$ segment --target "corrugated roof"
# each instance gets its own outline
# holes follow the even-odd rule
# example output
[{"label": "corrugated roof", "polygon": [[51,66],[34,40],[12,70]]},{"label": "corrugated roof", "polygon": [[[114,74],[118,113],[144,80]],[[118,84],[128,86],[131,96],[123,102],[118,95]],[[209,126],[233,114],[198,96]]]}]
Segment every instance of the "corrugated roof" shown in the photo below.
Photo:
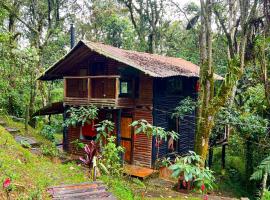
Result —
[{"label": "corrugated roof", "polygon": [[[128,50],[117,48],[112,46],[99,43],[96,43],[88,41],[79,41],[77,45],[63,58],[46,71],[39,79],[44,80],[49,80],[49,78],[45,78],[50,76],[56,68],[60,67],[62,62],[66,59],[71,56],[72,52],[81,47],[82,45],[88,47],[90,51],[92,51],[123,63],[135,68],[153,77],[165,77],[178,76],[195,77],[199,77],[200,67],[190,62],[180,58],[170,57],[147,53]],[[223,79],[220,75],[215,75],[215,79],[221,80]]]}]

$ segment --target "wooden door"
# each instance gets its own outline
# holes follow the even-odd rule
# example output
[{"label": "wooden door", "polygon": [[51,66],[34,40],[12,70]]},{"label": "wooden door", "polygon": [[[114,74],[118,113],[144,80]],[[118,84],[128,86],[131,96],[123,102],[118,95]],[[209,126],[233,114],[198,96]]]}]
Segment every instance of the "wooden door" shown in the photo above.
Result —
[{"label": "wooden door", "polygon": [[125,162],[130,163],[131,163],[132,159],[132,146],[133,148],[132,127],[130,125],[132,122],[132,117],[122,117],[121,120],[121,144],[125,149],[124,156],[123,158]]}]

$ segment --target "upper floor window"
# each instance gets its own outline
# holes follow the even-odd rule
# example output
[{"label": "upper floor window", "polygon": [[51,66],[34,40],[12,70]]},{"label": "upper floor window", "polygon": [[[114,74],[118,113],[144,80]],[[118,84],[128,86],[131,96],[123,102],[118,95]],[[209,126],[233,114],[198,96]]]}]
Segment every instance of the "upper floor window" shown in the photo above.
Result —
[{"label": "upper floor window", "polygon": [[180,95],[183,90],[183,84],[182,79],[176,78],[171,78],[167,80],[167,86],[166,84],[167,88],[166,86],[167,92],[167,94],[172,95]]},{"label": "upper floor window", "polygon": [[133,91],[132,86],[132,80],[130,79],[120,79],[120,92],[119,96],[122,97],[132,97],[133,94],[132,89]]}]

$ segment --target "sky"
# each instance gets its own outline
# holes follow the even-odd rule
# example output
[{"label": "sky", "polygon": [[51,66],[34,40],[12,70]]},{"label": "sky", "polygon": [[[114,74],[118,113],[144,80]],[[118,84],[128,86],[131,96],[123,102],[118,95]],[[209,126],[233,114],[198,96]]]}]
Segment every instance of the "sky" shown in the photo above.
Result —
[{"label": "sky", "polygon": [[201,0],[175,0],[176,3],[177,1],[180,5],[184,5],[190,2],[193,2],[199,5],[200,1]]}]

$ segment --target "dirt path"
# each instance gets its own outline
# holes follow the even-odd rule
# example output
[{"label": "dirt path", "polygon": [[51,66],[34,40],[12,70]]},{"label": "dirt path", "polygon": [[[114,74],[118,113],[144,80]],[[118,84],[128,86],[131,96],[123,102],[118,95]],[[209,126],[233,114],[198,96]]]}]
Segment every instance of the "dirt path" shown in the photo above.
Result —
[{"label": "dirt path", "polygon": [[[143,191],[137,191],[143,193],[144,197],[148,199],[154,199],[158,198],[165,199],[189,199],[192,197],[200,199],[203,199],[203,195],[191,193],[182,193],[177,191],[173,189],[175,184],[171,182],[163,179],[157,178],[152,178],[154,179],[149,179],[146,183],[146,189]],[[209,200],[236,200],[236,198],[234,198],[214,195],[209,194],[208,197]]]}]

